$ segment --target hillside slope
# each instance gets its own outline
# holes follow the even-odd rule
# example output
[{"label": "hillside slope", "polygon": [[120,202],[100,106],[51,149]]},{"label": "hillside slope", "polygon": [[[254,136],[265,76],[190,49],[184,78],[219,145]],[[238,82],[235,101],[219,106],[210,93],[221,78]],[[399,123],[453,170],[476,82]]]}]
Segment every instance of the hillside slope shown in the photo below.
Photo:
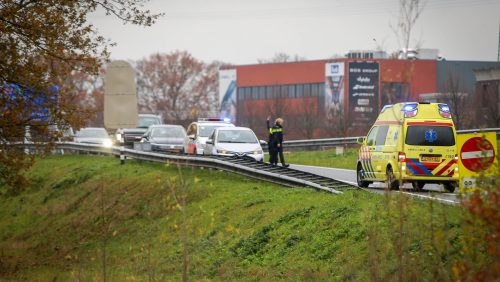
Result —
[{"label": "hillside slope", "polygon": [[338,280],[390,280],[402,275],[405,280],[416,278],[427,280],[452,277],[452,266],[460,260],[462,211],[458,208],[403,198],[403,207],[389,198],[357,190],[348,191],[342,195],[334,195],[305,188],[286,188],[224,172],[186,168],[128,160],[123,167],[115,157],[83,156],[54,156],[39,161],[29,173],[32,185],[18,196],[0,196],[0,280],[63,281],[71,279],[102,280],[104,275],[112,281],[148,281],[180,280],[184,274],[192,280]]}]

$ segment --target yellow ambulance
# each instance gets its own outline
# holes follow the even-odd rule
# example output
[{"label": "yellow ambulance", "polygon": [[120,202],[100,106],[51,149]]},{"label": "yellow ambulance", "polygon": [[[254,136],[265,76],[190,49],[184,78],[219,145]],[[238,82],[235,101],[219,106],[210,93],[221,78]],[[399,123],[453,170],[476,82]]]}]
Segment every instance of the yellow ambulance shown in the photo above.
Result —
[{"label": "yellow ambulance", "polygon": [[457,164],[458,158],[456,146],[456,133],[449,106],[441,103],[425,103],[409,102],[384,106],[375,123],[371,128],[367,136],[358,139],[358,143],[362,145],[359,151],[357,166],[357,182],[359,187],[367,187],[370,183],[383,181],[387,183],[389,188],[398,189],[401,184],[411,182],[415,191],[421,191],[424,185],[428,183],[443,184],[446,191],[453,192],[457,186],[459,177]]}]

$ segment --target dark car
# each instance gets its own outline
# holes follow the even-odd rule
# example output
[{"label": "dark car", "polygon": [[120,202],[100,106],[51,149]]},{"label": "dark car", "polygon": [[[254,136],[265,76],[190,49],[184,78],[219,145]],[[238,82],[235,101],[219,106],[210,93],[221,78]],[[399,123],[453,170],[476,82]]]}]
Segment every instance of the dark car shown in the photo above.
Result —
[{"label": "dark car", "polygon": [[151,151],[175,152],[179,153],[183,151],[183,144],[186,133],[185,129],[180,125],[152,125],[143,136],[141,142],[146,142],[151,144]]},{"label": "dark car", "polygon": [[132,146],[134,142],[138,142],[141,141],[142,137],[146,132],[151,125],[158,125],[162,123],[160,116],[151,114],[139,114],[138,119],[138,123],[137,128],[128,128],[118,129],[116,132],[116,142],[126,146]]}]

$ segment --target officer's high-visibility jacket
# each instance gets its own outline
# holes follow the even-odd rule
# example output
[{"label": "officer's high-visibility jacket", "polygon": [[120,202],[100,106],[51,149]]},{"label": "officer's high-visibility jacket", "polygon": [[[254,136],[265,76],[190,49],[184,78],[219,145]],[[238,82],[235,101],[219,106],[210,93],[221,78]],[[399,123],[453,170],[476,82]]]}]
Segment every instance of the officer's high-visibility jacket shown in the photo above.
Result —
[{"label": "officer's high-visibility jacket", "polygon": [[271,144],[276,145],[280,144],[281,147],[283,140],[283,129],[281,125],[276,125],[276,123],[273,127],[269,128],[270,139],[269,143],[273,143]]}]

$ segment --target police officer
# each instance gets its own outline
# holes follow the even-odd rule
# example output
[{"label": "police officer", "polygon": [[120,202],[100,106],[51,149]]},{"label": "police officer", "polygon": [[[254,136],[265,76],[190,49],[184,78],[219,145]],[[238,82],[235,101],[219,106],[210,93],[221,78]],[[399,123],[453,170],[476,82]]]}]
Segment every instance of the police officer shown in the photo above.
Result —
[{"label": "police officer", "polygon": [[268,138],[268,145],[269,159],[269,163],[272,165],[276,165],[277,159],[276,161],[275,147],[273,141],[272,127],[270,125],[270,116],[268,116],[266,122],[267,126]]},{"label": "police officer", "polygon": [[270,117],[268,117],[267,121],[267,125],[269,132],[269,144],[268,142],[269,147],[270,161],[271,165],[277,165],[278,159],[278,154],[283,167],[287,167],[289,166],[285,161],[283,153],[283,122],[284,122],[282,118],[276,118],[275,123],[271,128],[269,123]]}]

